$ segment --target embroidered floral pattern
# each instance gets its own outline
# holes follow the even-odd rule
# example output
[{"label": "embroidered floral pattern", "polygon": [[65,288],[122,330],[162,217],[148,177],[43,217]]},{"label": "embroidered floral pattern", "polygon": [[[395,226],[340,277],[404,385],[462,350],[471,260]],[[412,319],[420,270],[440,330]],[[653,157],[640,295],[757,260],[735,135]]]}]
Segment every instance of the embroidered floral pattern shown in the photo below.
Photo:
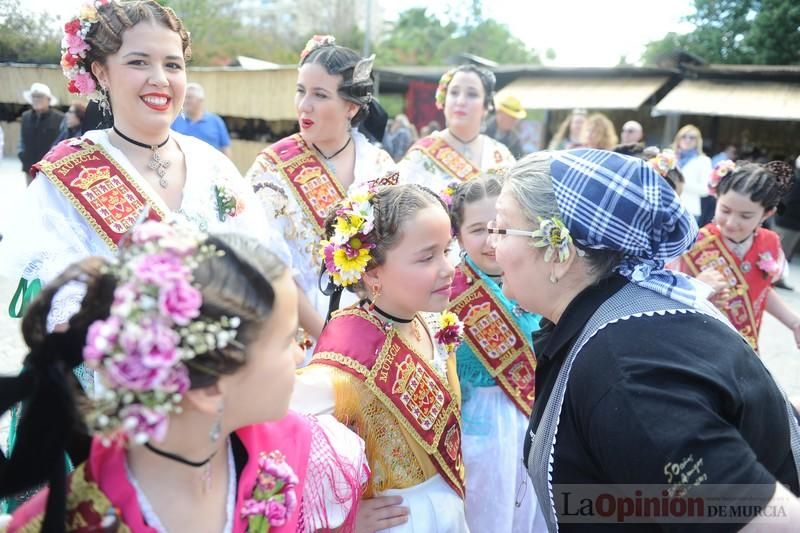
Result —
[{"label": "embroidered floral pattern", "polygon": [[445,311],[440,315],[439,328],[435,335],[436,340],[445,347],[446,351],[450,354],[454,353],[461,341],[461,337],[463,332],[463,325],[456,314],[449,311]]},{"label": "embroidered floral pattern", "polygon": [[564,262],[570,257],[569,245],[573,242],[568,229],[560,219],[556,217],[546,219],[539,217],[540,225],[539,229],[533,232],[532,238],[535,247],[547,247],[544,258],[545,262],[550,262],[555,257],[558,262]]},{"label": "embroidered floral pattern", "polygon": [[297,497],[295,489],[298,482],[298,478],[291,467],[285,460],[285,456],[279,451],[275,450],[268,454],[262,452],[258,460],[259,471],[251,497],[244,501],[241,511],[241,515],[248,520],[248,533],[266,533],[273,527],[279,527],[284,525],[297,506]]},{"label": "embroidered floral pattern", "polygon": [[109,434],[121,429],[127,432],[133,442],[141,444],[151,439],[161,441],[166,435],[168,414],[179,410],[178,405],[190,385],[187,362],[199,354],[222,348],[235,341],[240,319],[223,317],[215,321],[201,319],[202,294],[193,284],[192,272],[199,262],[219,253],[214,247],[204,243],[206,237],[192,228],[149,221],[134,228],[129,245],[123,249],[120,263],[109,268],[117,281],[109,317],[92,323],[89,328],[83,354],[86,364],[100,372],[107,388],[95,402],[95,409],[89,416],[89,423],[96,431]]},{"label": "embroidered floral pattern", "polygon": [[219,221],[224,222],[229,217],[235,217],[244,210],[245,206],[243,199],[238,196],[228,187],[221,184],[214,185],[215,196],[217,205],[217,213]]},{"label": "embroidered floral pattern", "polygon": [[375,190],[368,186],[362,186],[352,191],[336,208],[336,219],[334,225],[334,234],[330,239],[321,241],[321,248],[320,253],[327,271],[335,284],[344,287],[358,282],[372,258],[370,251],[375,245],[367,241],[367,236],[372,230],[374,226],[374,209],[371,202]]},{"label": "embroidered floral pattern", "polygon": [[68,81],[68,90],[72,93],[81,95],[96,100],[100,97],[96,83],[85,61],[87,53],[91,48],[86,38],[92,24],[98,21],[98,9],[108,4],[110,0],[86,0],[80,9],[79,15],[66,23],[64,27],[64,36],[61,43],[62,49],[61,68]]}]

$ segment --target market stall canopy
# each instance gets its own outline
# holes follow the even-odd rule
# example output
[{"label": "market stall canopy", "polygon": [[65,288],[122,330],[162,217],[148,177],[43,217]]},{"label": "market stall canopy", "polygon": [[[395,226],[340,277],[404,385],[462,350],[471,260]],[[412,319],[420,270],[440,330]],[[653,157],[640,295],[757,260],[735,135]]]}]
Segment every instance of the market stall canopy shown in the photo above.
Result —
[{"label": "market stall canopy", "polygon": [[749,118],[763,120],[785,120],[800,121],[800,83],[796,81],[746,81],[727,79],[706,79],[704,80],[684,80],[664,97],[652,110],[653,115],[680,114],[723,116]]},{"label": "market stall canopy", "polygon": [[626,72],[613,69],[572,69],[560,71],[553,69],[541,69],[540,71],[523,74],[499,91],[498,98],[510,94],[518,98],[525,109],[562,109],[585,108],[594,110],[607,109],[637,109],[646,103],[656,101],[663,89],[670,84],[674,74],[667,71],[649,72],[638,69],[640,75],[631,75]]}]

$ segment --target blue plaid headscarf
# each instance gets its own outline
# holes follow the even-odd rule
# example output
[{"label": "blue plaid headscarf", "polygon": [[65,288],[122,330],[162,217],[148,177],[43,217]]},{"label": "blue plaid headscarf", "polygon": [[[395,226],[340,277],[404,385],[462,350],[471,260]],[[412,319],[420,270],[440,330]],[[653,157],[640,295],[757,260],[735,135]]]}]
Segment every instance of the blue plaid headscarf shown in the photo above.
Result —
[{"label": "blue plaid headscarf", "polygon": [[680,302],[694,306],[700,296],[694,282],[688,276],[664,268],[665,263],[678,257],[694,244],[698,230],[694,217],[686,211],[669,185],[643,160],[603,150],[587,149],[553,152],[551,166],[552,184],[563,221],[576,243],[584,248],[613,250],[625,253],[625,257],[614,270],[632,282]]}]

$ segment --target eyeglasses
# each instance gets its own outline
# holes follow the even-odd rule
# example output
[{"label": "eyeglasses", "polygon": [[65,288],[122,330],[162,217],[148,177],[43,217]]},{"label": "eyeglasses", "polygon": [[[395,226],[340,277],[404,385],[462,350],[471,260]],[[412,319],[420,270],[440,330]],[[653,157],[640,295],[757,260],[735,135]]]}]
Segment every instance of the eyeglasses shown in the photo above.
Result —
[{"label": "eyeglasses", "polygon": [[506,235],[521,236],[532,238],[534,237],[534,231],[530,230],[524,230],[505,228],[498,228],[495,221],[491,221],[487,223],[487,230],[489,234],[488,240],[490,245],[493,246],[502,240]]},{"label": "eyeglasses", "polygon": [[696,140],[698,137],[696,135],[692,134],[684,134],[680,137],[683,139],[692,140]]}]

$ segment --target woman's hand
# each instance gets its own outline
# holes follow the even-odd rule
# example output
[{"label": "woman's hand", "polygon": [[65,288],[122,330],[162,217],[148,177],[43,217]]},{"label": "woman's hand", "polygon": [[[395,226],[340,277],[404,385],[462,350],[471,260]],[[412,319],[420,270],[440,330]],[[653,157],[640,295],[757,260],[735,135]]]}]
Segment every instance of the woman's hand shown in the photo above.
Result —
[{"label": "woman's hand", "polygon": [[403,501],[402,497],[398,496],[380,496],[361,500],[359,506],[356,518],[356,533],[371,533],[404,524],[408,521],[409,509],[401,505]]}]

